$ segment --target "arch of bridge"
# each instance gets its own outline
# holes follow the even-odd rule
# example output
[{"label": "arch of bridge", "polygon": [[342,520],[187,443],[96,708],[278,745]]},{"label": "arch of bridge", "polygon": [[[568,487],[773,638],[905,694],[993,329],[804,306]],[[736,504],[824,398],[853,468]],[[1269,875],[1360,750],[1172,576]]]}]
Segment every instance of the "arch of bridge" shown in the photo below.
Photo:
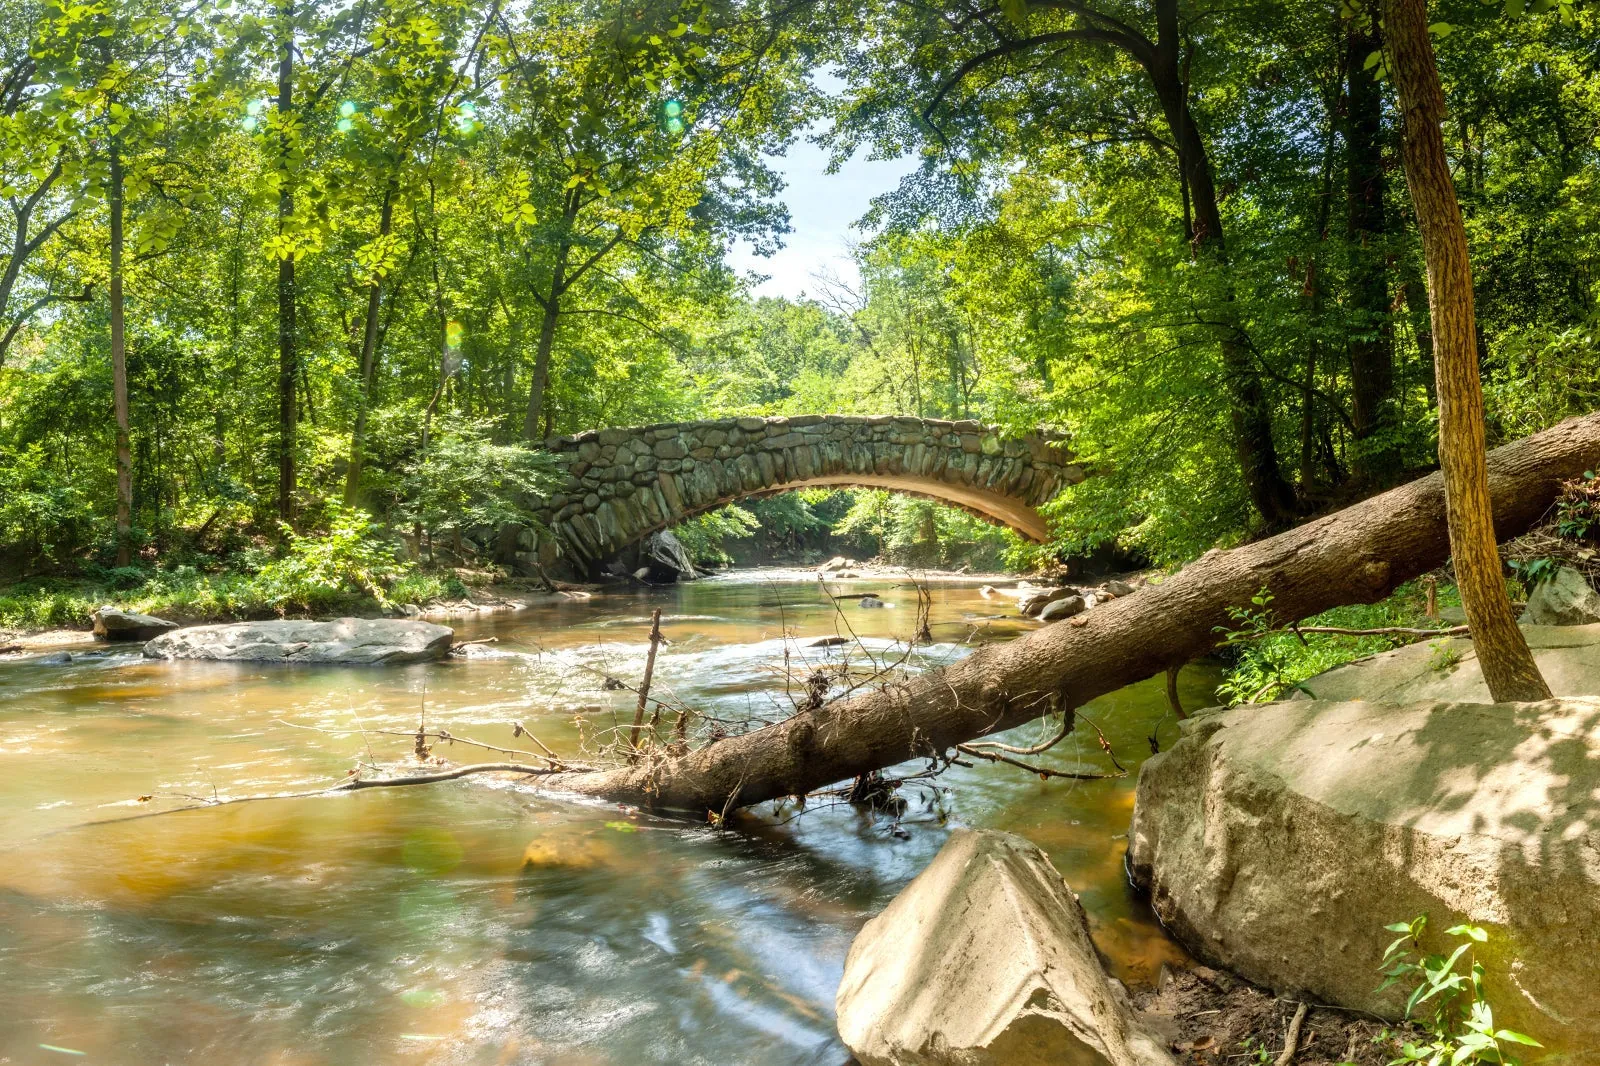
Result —
[{"label": "arch of bridge", "polygon": [[589,431],[546,441],[546,447],[563,469],[560,488],[534,507],[545,533],[525,532],[521,543],[544,567],[586,569],[657,531],[738,500],[816,486],[877,487],[937,499],[1041,542],[1047,526],[1037,508],[1066,486],[1082,481],[1086,475],[1059,434],[1044,430],[1016,436],[977,421],[949,421],[898,416],[805,415],[767,418],[749,417]]}]

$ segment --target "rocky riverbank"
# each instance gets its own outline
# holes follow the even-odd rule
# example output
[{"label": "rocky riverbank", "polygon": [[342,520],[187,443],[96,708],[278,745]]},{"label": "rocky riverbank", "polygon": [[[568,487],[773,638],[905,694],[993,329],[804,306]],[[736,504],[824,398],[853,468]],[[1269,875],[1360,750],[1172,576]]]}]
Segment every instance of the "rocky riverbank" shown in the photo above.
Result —
[{"label": "rocky riverbank", "polygon": [[[998,858],[937,859],[927,873],[944,891],[915,882],[859,941],[841,991],[840,1031],[864,1063],[992,1064],[1081,1059],[1037,1055],[1070,1035],[1092,1049],[1080,1061],[1121,1066],[1156,1061],[1121,1049],[1129,1025],[1152,1036],[1172,1062],[1214,1066],[1236,1061],[1320,1066],[1386,1064],[1422,1033],[1400,1021],[1416,975],[1379,992],[1381,964],[1394,933],[1384,927],[1428,915],[1415,947],[1447,956],[1459,940],[1469,943],[1497,1028],[1529,1033],[1546,1049],[1519,1048],[1526,1062],[1600,1063],[1600,1017],[1589,1007],[1600,970],[1593,946],[1600,931],[1600,625],[1524,626],[1538,664],[1558,698],[1534,704],[1490,704],[1469,640],[1455,638],[1413,645],[1336,668],[1309,680],[1293,700],[1200,712],[1184,724],[1181,740],[1143,764],[1130,837],[1128,870],[1174,937],[1205,965],[1163,969],[1157,987],[1134,993],[1129,1015],[1105,1007],[1104,972],[1060,982],[1061,964],[1052,961],[1082,920],[1038,866],[998,887],[972,866],[1002,867]],[[983,915],[1025,899],[1021,917],[995,923]],[[1030,973],[1039,990],[1020,999],[989,996],[996,987],[1027,992]],[[1027,1055],[1014,1047],[1019,1026],[1032,1034]],[[1099,1026],[1100,1044],[1081,1035],[1087,1020]],[[883,948],[886,927],[898,930],[892,951]]]}]

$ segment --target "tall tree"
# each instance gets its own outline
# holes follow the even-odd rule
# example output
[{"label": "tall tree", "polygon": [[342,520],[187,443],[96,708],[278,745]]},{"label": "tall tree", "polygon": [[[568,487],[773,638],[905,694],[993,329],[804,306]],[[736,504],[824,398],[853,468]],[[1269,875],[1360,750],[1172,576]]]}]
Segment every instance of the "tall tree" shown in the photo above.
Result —
[{"label": "tall tree", "polygon": [[71,95],[64,92],[60,79],[76,64],[73,46],[88,14],[59,8],[44,14],[30,0],[0,0],[0,199],[8,209],[0,214],[0,367],[18,334],[46,308],[64,301],[87,302],[92,292],[74,287],[58,268],[29,275],[48,243],[75,217],[87,180]]},{"label": "tall tree", "polygon": [[[525,282],[541,313],[523,425],[524,439],[536,442],[544,438],[551,355],[571,294],[622,249],[650,258],[697,231],[721,241],[741,232],[760,243],[785,225],[783,213],[767,199],[778,186],[754,148],[784,140],[797,118],[797,74],[781,10],[766,22],[738,9],[678,0],[659,0],[616,9],[599,18],[579,5],[522,19],[503,14],[494,47],[504,66],[505,99],[515,125],[509,141],[532,177],[538,220],[522,243]],[[551,111],[572,116],[565,124],[548,122]]]},{"label": "tall tree", "polygon": [[[373,33],[374,45],[363,70],[352,81],[371,94],[365,109],[350,101],[341,102],[339,128],[347,129],[360,157],[354,174],[381,191],[376,236],[355,254],[368,279],[359,355],[360,389],[343,498],[348,506],[357,503],[365,454],[365,441],[381,340],[380,316],[385,282],[399,265],[400,251],[393,218],[416,153],[436,143],[452,111],[459,130],[469,133],[476,122],[476,107],[470,100],[452,102],[469,66],[477,62],[481,31],[462,57],[460,36],[465,4],[435,0],[382,0]],[[486,14],[485,28],[496,12]]]},{"label": "tall tree", "polygon": [[1348,81],[1344,130],[1346,146],[1346,237],[1348,249],[1348,299],[1353,319],[1347,342],[1350,367],[1353,434],[1353,473],[1364,487],[1386,487],[1398,473],[1398,438],[1394,421],[1394,343],[1390,315],[1384,161],[1383,98],[1375,64],[1367,62],[1382,46],[1377,28],[1347,19],[1345,67]]},{"label": "tall tree", "polygon": [[1426,257],[1439,414],[1439,456],[1444,482],[1451,551],[1472,637],[1491,695],[1497,701],[1541,700],[1551,696],[1512,612],[1498,550],[1489,488],[1482,388],[1479,371],[1472,274],[1465,230],[1441,131],[1446,111],[1428,20],[1427,0],[1381,0],[1389,69],[1397,89],[1402,114],[1405,171]]},{"label": "tall tree", "polygon": [[[1184,28],[1177,0],[1154,0],[1149,5],[1111,2],[1093,5],[1075,0],[1014,0],[996,7],[964,0],[943,0],[931,6],[874,5],[862,31],[866,39],[905,38],[913,47],[896,50],[865,44],[851,66],[867,73],[875,88],[865,99],[926,91],[918,115],[926,137],[947,145],[954,134],[941,110],[946,100],[981,71],[989,76],[985,88],[1028,95],[1013,108],[1017,120],[1031,123],[1078,86],[1066,87],[1064,81],[1092,77],[1080,100],[1063,109],[1057,124],[1091,145],[1136,137],[1169,149],[1183,196],[1186,235],[1199,262],[1211,272],[1215,297],[1206,318],[1221,357],[1234,454],[1251,502],[1268,526],[1286,525],[1296,511],[1295,495],[1282,471],[1273,437],[1273,412],[1252,347],[1237,309],[1219,190],[1208,145],[1193,110],[1192,64],[1207,41]],[[1154,100],[1163,131],[1143,118],[1126,91],[1124,63],[1131,63]],[[960,131],[968,152],[980,159],[988,154],[995,138],[986,118],[968,115]],[[864,108],[858,99],[854,117],[878,124],[886,118],[880,100]],[[903,143],[908,131],[900,120],[879,133],[882,143]],[[954,167],[967,174],[976,169],[973,160],[957,160]]]},{"label": "tall tree", "polygon": [[[279,520],[292,525],[295,517],[296,461],[298,406],[295,391],[298,358],[297,354],[295,262],[299,249],[280,247],[277,252],[278,440],[278,476],[277,505]],[[281,241],[287,239],[295,216],[295,177],[299,122],[295,112],[296,0],[283,0],[279,7],[276,31],[278,53],[276,114],[278,153],[278,236]]]}]

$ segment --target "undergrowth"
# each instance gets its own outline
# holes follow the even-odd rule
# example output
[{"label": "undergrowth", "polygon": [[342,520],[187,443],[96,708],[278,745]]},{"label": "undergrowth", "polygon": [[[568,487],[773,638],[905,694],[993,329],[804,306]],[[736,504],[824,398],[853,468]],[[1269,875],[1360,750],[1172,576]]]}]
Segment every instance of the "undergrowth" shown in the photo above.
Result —
[{"label": "undergrowth", "polygon": [[167,567],[89,567],[78,577],[25,578],[0,592],[0,628],[23,629],[86,626],[94,609],[109,604],[131,611],[193,621],[335,613],[370,614],[397,604],[419,604],[466,597],[469,589],[452,573],[424,572],[397,557],[364,512],[333,509],[325,532],[308,535],[287,534],[287,543],[277,554],[258,547],[239,552],[206,569],[188,563]]},{"label": "undergrowth", "polygon": [[[1263,590],[1248,607],[1234,608],[1235,627],[1229,633],[1227,652],[1233,660],[1216,693],[1228,705],[1277,699],[1307,680],[1332,667],[1414,642],[1414,637],[1387,635],[1353,637],[1327,634],[1302,634],[1279,630],[1281,622],[1273,615],[1271,591]],[[1422,580],[1405,583],[1387,598],[1376,603],[1341,606],[1304,620],[1300,625],[1363,629],[1394,627],[1428,628],[1446,625],[1427,616],[1427,588]],[[1454,585],[1439,583],[1435,594],[1438,608],[1460,606],[1459,592]]]}]

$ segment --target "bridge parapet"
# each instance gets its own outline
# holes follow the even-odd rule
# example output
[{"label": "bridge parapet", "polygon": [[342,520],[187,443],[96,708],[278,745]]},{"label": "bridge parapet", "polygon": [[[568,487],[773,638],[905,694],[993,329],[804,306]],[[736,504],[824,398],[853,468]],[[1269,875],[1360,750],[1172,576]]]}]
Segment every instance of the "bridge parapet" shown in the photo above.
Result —
[{"label": "bridge parapet", "polygon": [[881,487],[940,500],[1041,542],[1047,533],[1037,507],[1086,476],[1060,434],[1043,430],[1016,436],[976,421],[950,421],[897,416],[804,415],[766,418],[748,417],[597,430],[547,440],[546,447],[565,468],[562,484],[535,509],[548,534],[525,533],[521,544],[546,567],[585,570],[658,530],[741,499],[816,486]]}]

